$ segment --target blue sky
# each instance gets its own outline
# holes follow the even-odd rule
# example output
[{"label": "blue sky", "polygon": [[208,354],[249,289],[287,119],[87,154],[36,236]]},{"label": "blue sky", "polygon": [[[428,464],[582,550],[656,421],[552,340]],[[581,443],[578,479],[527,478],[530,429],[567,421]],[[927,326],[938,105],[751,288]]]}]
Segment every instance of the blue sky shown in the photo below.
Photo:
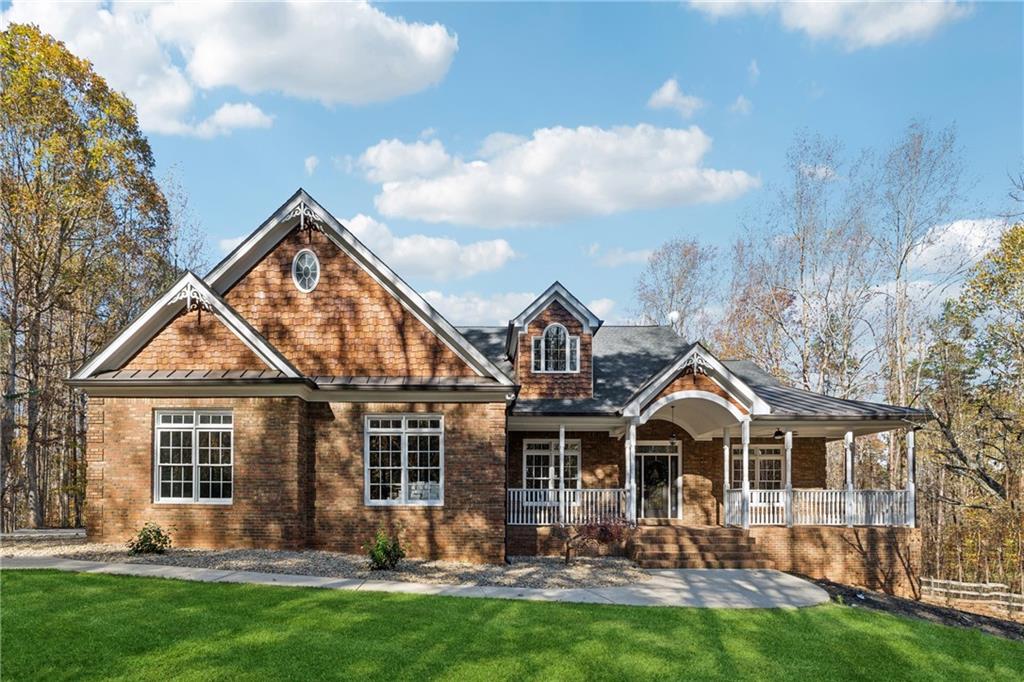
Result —
[{"label": "blue sky", "polygon": [[[644,252],[675,236],[697,237],[726,249],[739,232],[739,220],[783,173],[786,147],[801,128],[837,137],[849,149],[886,146],[916,116],[938,127],[956,122],[972,187],[964,218],[988,218],[1006,209],[1007,173],[1020,169],[1024,150],[1021,43],[1024,20],[1021,4],[742,7],[694,7],[684,4],[418,4],[217,7],[92,5],[5,5],[4,21],[33,19],[95,63],[98,71],[136,100],[161,173],[174,166],[208,239],[210,263],[222,256],[220,243],[250,232],[300,185],[344,222],[350,219],[360,235],[455,323],[500,321],[557,278],[609,320],[627,319]],[[354,16],[363,28],[348,35],[343,23]]]}]

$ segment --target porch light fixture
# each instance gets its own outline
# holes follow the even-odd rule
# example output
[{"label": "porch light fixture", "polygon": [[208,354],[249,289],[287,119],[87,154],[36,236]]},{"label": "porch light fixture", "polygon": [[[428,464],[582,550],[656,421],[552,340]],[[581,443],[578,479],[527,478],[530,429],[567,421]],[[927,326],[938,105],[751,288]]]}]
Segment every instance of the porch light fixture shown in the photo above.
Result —
[{"label": "porch light fixture", "polygon": [[776,440],[782,440],[784,437],[784,433],[781,429],[777,429],[774,433],[773,435],[773,439]]},{"label": "porch light fixture", "polygon": [[677,435],[675,431],[675,426],[674,411],[675,407],[673,403],[671,406],[671,420],[673,425],[673,429],[670,435],[670,439],[669,440],[671,445],[674,446],[677,444],[678,440]]}]

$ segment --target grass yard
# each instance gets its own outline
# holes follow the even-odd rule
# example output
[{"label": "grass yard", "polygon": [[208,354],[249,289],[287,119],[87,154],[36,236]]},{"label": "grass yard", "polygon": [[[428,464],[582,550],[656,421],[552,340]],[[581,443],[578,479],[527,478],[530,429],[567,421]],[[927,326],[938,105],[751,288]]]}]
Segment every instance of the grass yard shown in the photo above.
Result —
[{"label": "grass yard", "polygon": [[0,676],[3,680],[116,679],[426,679],[638,679],[931,679],[1024,680],[1024,644],[986,635],[835,605],[788,611],[640,608],[395,595],[277,587],[198,583],[51,571],[0,571]]}]

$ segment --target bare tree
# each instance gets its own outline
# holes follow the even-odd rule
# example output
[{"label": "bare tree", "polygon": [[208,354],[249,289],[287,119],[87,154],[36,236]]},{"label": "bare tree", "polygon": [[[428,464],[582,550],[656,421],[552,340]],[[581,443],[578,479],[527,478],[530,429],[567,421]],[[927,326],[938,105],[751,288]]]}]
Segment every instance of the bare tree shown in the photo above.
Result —
[{"label": "bare tree", "polygon": [[646,324],[670,324],[677,334],[691,341],[707,340],[714,314],[713,305],[717,298],[715,270],[717,252],[715,248],[694,240],[672,239],[657,249],[651,256],[646,267],[635,284],[635,294],[638,306],[637,315]]}]

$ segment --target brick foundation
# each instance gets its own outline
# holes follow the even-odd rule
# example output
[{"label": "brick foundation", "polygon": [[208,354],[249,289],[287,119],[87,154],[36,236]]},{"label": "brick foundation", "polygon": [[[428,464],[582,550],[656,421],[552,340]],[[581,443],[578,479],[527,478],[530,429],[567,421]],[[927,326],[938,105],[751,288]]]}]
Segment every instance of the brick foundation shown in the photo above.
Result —
[{"label": "brick foundation", "polygon": [[754,527],[749,530],[750,537],[755,538],[758,551],[773,561],[777,569],[846,584],[855,585],[905,596],[917,596],[918,571],[921,564],[921,535],[919,529],[905,528],[829,527]]}]

